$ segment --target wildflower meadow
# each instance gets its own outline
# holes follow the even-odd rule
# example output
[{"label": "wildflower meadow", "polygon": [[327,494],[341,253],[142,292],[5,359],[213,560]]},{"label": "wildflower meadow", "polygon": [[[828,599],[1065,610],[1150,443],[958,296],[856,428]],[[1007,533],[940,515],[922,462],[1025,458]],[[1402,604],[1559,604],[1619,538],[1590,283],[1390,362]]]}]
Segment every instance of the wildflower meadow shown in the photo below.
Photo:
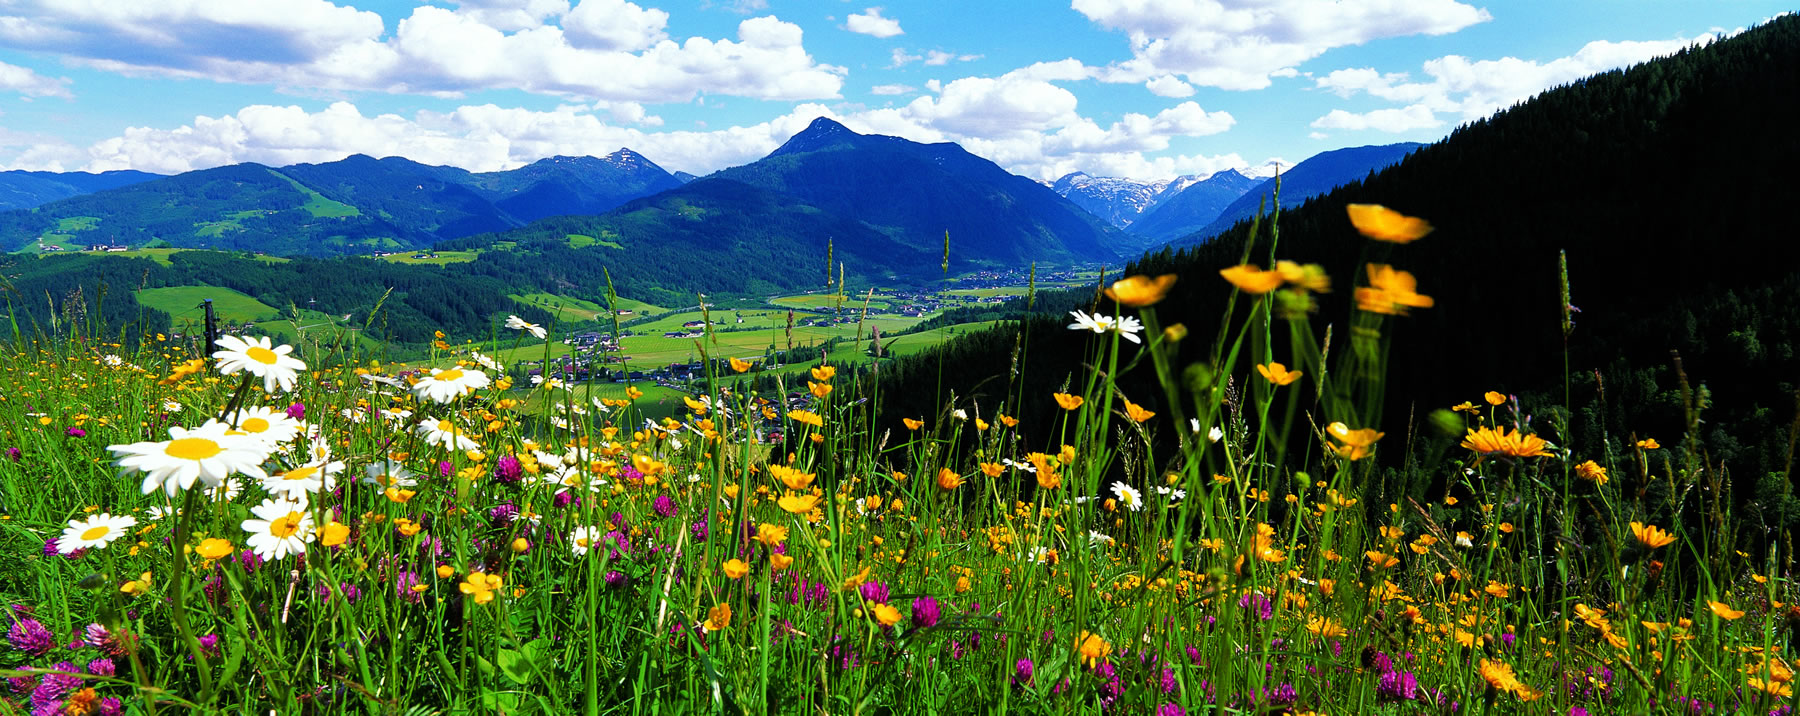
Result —
[{"label": "wildflower meadow", "polygon": [[[867,365],[819,361],[768,391],[752,380],[766,367],[701,339],[706,378],[678,417],[647,419],[634,399],[596,396],[591,385],[531,381],[493,355],[558,337],[514,316],[485,344],[438,345],[426,360],[386,363],[362,344],[288,346],[261,336],[227,336],[197,353],[165,335],[85,331],[14,335],[0,351],[0,630],[0,714],[239,713],[320,714],[1205,714],[1787,714],[1793,705],[1789,636],[1800,619],[1783,540],[1735,544],[1737,513],[1698,435],[1705,401],[1687,400],[1684,434],[1602,436],[1603,453],[1574,454],[1567,407],[1491,392],[1405,416],[1382,415],[1383,397],[1407,386],[1385,370],[1389,337],[1419,311],[1447,311],[1481,321],[1480,307],[1436,304],[1404,265],[1407,244],[1432,240],[1430,223],[1374,205],[1351,205],[1347,217],[1368,242],[1360,266],[1321,266],[1286,256],[1272,235],[1249,243],[1240,264],[1212,275],[1110,277],[1063,335],[1086,346],[1085,371],[1067,376],[1050,412],[1025,414],[1019,393],[985,403],[943,394],[936,413],[878,421],[884,398]],[[1223,281],[1235,286],[1216,336],[1158,320],[1157,304],[1175,282]],[[1383,485],[1380,464],[1428,438],[1444,442],[1413,485]],[[1354,294],[1350,316],[1320,316],[1313,297],[1334,290]],[[1154,374],[1161,395],[1126,395],[1120,376]],[[1183,364],[1174,348],[1203,341],[1210,359]]]}]

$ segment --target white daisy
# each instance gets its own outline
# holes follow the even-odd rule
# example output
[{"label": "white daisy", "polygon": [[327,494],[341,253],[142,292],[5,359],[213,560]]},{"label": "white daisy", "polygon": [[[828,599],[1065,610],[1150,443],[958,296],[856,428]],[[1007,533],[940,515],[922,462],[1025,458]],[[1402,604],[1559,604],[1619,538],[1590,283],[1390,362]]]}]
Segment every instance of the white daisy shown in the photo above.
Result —
[{"label": "white daisy", "polygon": [[240,408],[234,415],[227,417],[232,429],[259,439],[271,447],[294,439],[301,431],[301,423],[288,415],[286,411],[262,406]]},{"label": "white daisy", "polygon": [[239,472],[259,478],[265,475],[260,465],[267,456],[262,442],[246,435],[228,435],[221,424],[191,430],[179,427],[169,428],[169,440],[108,446],[108,450],[120,456],[119,465],[125,469],[145,473],[142,491],[148,495],[160,486],[170,498],[200,481],[208,488],[217,487],[230,473]]},{"label": "white daisy", "polygon": [[386,460],[367,466],[363,483],[380,487],[408,487],[416,484],[418,475],[399,463],[391,460]]},{"label": "white daisy", "polygon": [[368,373],[362,373],[358,376],[363,380],[372,383],[398,387],[402,385],[401,381],[391,377],[381,376]]},{"label": "white daisy", "polygon": [[102,357],[102,361],[109,367],[121,367],[124,363],[122,358],[115,354],[107,354]]},{"label": "white daisy", "polygon": [[179,516],[180,510],[171,506],[163,505],[151,505],[146,510],[146,514],[149,520],[154,521],[160,521],[166,518]]},{"label": "white daisy", "polygon": [[247,545],[258,555],[267,560],[278,560],[288,555],[305,553],[305,543],[313,541],[314,537],[312,519],[305,502],[283,499],[268,499],[251,510],[258,519],[245,520],[240,527],[251,535],[247,540]]},{"label": "white daisy", "polygon": [[380,411],[380,415],[386,420],[392,422],[403,423],[411,418],[413,411],[398,407],[391,407]]},{"label": "white daisy", "polygon": [[1116,482],[1111,485],[1111,491],[1119,503],[1135,512],[1143,509],[1143,498],[1140,491],[1122,482]]},{"label": "white daisy", "polygon": [[1028,462],[1015,461],[1009,458],[1001,460],[1003,465],[1029,473],[1036,473],[1036,467]]},{"label": "white daisy", "polygon": [[477,370],[453,367],[448,369],[431,369],[430,375],[422,378],[413,386],[413,391],[421,399],[427,399],[437,403],[448,403],[469,392],[489,386],[490,380],[486,374]]},{"label": "white daisy", "polygon": [[344,463],[336,461],[311,463],[294,468],[284,473],[267,476],[262,482],[264,489],[277,496],[298,500],[306,499],[307,495],[335,489],[336,475],[344,470]]},{"label": "white daisy", "polygon": [[56,543],[59,552],[68,553],[79,549],[100,548],[126,535],[128,529],[136,525],[136,519],[129,516],[115,516],[108,513],[100,513],[83,520],[71,520]]},{"label": "white daisy", "polygon": [[1089,541],[1090,545],[1111,545],[1116,541],[1111,537],[1097,531],[1090,530],[1089,537]]},{"label": "white daisy", "polygon": [[219,485],[208,490],[206,494],[208,498],[215,502],[231,502],[241,494],[243,484],[241,480],[236,478],[227,478]]},{"label": "white daisy", "polygon": [[477,442],[467,436],[469,431],[449,420],[434,420],[427,418],[414,428],[415,432],[429,444],[442,446],[456,450],[469,450],[479,447]]},{"label": "white daisy", "polygon": [[525,321],[515,315],[509,315],[505,323],[505,327],[514,330],[518,330],[527,331],[537,338],[542,339],[546,338],[546,331],[542,326]]},{"label": "white daisy", "polygon": [[181,403],[174,401],[164,401],[161,407],[164,412],[173,413],[178,413],[183,410],[183,406]]},{"label": "white daisy", "polygon": [[586,554],[589,548],[599,542],[605,533],[598,528],[587,526],[577,526],[570,535],[570,548],[575,556],[582,556]]},{"label": "white daisy", "polygon": [[341,416],[353,424],[360,424],[366,421],[367,416],[364,410],[353,407],[346,407],[339,411]]},{"label": "white daisy", "polygon": [[560,389],[566,387],[562,380],[552,377],[547,380],[542,374],[537,375],[532,375],[530,379],[534,386],[543,386],[550,390]]},{"label": "white daisy", "polygon": [[281,392],[292,390],[298,378],[298,372],[307,368],[305,363],[289,355],[294,347],[287,345],[275,347],[267,336],[247,340],[228,335],[218,339],[215,344],[225,349],[212,353],[213,358],[219,361],[218,367],[221,373],[228,375],[246,371],[264,380],[264,389],[272,394],[279,388]]},{"label": "white daisy", "polygon": [[471,351],[470,354],[471,359],[489,370],[497,372],[503,372],[503,366],[496,360],[477,351]]},{"label": "white daisy", "polygon": [[1116,318],[1097,313],[1089,315],[1079,310],[1069,312],[1077,321],[1067,327],[1072,330],[1086,330],[1095,333],[1115,332],[1125,339],[1135,343],[1141,343],[1141,338],[1135,334],[1142,330],[1142,324],[1137,318],[1123,317]]}]

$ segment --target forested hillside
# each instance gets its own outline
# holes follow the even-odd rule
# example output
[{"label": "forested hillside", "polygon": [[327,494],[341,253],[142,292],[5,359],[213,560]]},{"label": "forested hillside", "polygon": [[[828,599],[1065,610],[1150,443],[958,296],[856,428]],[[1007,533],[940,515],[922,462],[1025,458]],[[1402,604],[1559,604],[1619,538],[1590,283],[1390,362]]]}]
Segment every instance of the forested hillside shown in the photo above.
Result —
[{"label": "forested hillside", "polygon": [[[1679,436],[1685,417],[1673,351],[1679,351],[1687,381],[1706,395],[1705,428],[1713,458],[1739,471],[1741,488],[1785,468],[1800,365],[1800,286],[1793,261],[1778,260],[1793,231],[1783,206],[1793,197],[1787,174],[1800,156],[1800,138],[1775,117],[1800,116],[1800,18],[1784,17],[1734,38],[1558,88],[1420,149],[1394,168],[1281,212],[1276,257],[1325,265],[1335,280],[1314,318],[1343,330],[1354,285],[1365,284],[1364,263],[1394,263],[1415,274],[1436,305],[1388,324],[1392,383],[1381,429],[1403,436],[1430,412],[1495,390],[1562,397],[1564,370],[1559,253],[1566,252],[1576,322],[1567,342],[1577,447],[1592,448],[1602,438]],[[1184,363],[1204,360],[1230,288],[1217,272],[1242,260],[1248,221],[1205,245],[1143,257],[1126,270],[1133,274],[1178,273],[1181,282],[1157,310],[1163,323],[1184,322],[1192,331],[1180,357]],[[965,395],[991,376],[983,391],[1002,395],[1012,336],[967,339],[941,349],[943,387]],[[1079,338],[1046,321],[1025,340],[1027,415],[1070,373],[1079,374]],[[1344,215],[1348,203],[1379,203],[1432,221],[1438,230],[1414,243],[1371,255]],[[892,417],[932,412],[939,356],[926,353],[883,375]],[[1156,410],[1163,399],[1138,374],[1135,399]],[[1267,266],[1270,241],[1266,225],[1250,260]],[[1551,416],[1539,415],[1539,430],[1551,430]]]}]

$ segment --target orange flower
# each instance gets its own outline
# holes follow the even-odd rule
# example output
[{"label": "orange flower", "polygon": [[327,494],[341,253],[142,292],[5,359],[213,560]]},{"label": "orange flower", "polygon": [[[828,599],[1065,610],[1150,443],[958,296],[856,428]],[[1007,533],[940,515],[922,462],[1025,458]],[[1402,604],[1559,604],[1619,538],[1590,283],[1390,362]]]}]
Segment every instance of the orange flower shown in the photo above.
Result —
[{"label": "orange flower", "polygon": [[1648,526],[1636,521],[1630,523],[1630,528],[1637,539],[1646,546],[1652,549],[1660,548],[1674,542],[1675,538],[1672,533],[1659,529],[1653,525]]},{"label": "orange flower", "polygon": [[334,522],[327,525],[321,529],[321,545],[328,547],[340,545],[345,542],[350,532],[350,528],[346,525]]},{"label": "orange flower", "polygon": [[997,417],[1006,427],[1016,427],[1019,421],[1015,418],[1004,414],[998,414]]},{"label": "orange flower", "polygon": [[1268,293],[1280,287],[1284,280],[1280,272],[1272,270],[1268,271],[1261,270],[1253,264],[1244,264],[1223,269],[1219,272],[1224,278],[1245,293],[1258,295]]},{"label": "orange flower", "polygon": [[1712,612],[1719,617],[1726,620],[1735,620],[1744,616],[1746,612],[1733,609],[1727,604],[1717,601],[1709,601],[1708,605]]},{"label": "orange flower", "polygon": [[816,398],[823,398],[829,395],[833,388],[830,384],[808,381],[809,392]]},{"label": "orange flower", "polygon": [[1091,667],[1095,666],[1099,661],[1103,660],[1110,654],[1112,647],[1099,635],[1084,631],[1078,638],[1078,649],[1083,660]]},{"label": "orange flower", "polygon": [[1056,401],[1063,409],[1072,411],[1078,409],[1084,402],[1084,398],[1080,396],[1076,396],[1064,393],[1055,393],[1053,397]]},{"label": "orange flower", "polygon": [[783,554],[773,554],[769,557],[772,570],[777,571],[781,571],[788,568],[794,561],[793,557]]},{"label": "orange flower", "polygon": [[789,531],[786,527],[770,523],[763,523],[758,526],[756,540],[768,547],[772,548],[785,542],[789,536]]},{"label": "orange flower", "polygon": [[941,468],[936,477],[936,483],[941,489],[948,490],[953,490],[961,485],[963,480],[960,474],[948,468]]},{"label": "orange flower", "polygon": [[776,464],[768,465],[768,472],[790,490],[805,490],[810,486],[815,477],[815,473],[805,473],[788,466]]},{"label": "orange flower", "polygon": [[804,410],[793,410],[788,413],[789,418],[798,422],[818,427],[823,427],[823,420],[818,414]]},{"label": "orange flower", "polygon": [[1005,466],[999,463],[983,462],[980,465],[981,472],[988,477],[998,477],[1005,472]]},{"label": "orange flower", "polygon": [[708,618],[704,625],[705,630],[709,632],[720,631],[728,627],[732,616],[732,611],[729,603],[721,603],[708,610]]},{"label": "orange flower", "polygon": [[1392,567],[1399,563],[1399,559],[1395,556],[1377,551],[1369,551],[1364,554],[1374,567],[1380,569]]},{"label": "orange flower", "polygon": [[917,430],[924,426],[924,421],[910,418],[902,418],[903,425],[909,430]]},{"label": "orange flower", "polygon": [[812,512],[817,506],[820,500],[819,496],[811,494],[801,495],[790,495],[782,496],[777,502],[779,507],[792,514],[806,514]]},{"label": "orange flower", "polygon": [[1140,423],[1146,422],[1155,416],[1155,412],[1147,410],[1128,400],[1124,400],[1128,417],[1135,422]]},{"label": "orange flower", "polygon": [[1317,264],[1307,264],[1303,265],[1290,261],[1283,260],[1277,262],[1275,271],[1281,275],[1284,281],[1304,291],[1310,291],[1316,293],[1326,293],[1330,291],[1330,278],[1325,272],[1323,267]]},{"label": "orange flower", "polygon": [[879,603],[874,606],[872,610],[875,617],[883,626],[892,626],[900,621],[902,616],[899,610],[892,606],[886,603]]},{"label": "orange flower", "polygon": [[1178,277],[1174,274],[1165,274],[1153,279],[1141,275],[1128,277],[1115,282],[1103,292],[1106,296],[1125,306],[1138,307],[1149,306],[1162,301]]},{"label": "orange flower", "polygon": [[202,541],[196,550],[201,556],[207,559],[218,559],[233,553],[234,547],[230,541],[218,538],[209,538]]},{"label": "orange flower", "polygon": [[1578,477],[1593,482],[1598,486],[1604,486],[1608,480],[1607,470],[1592,460],[1589,460],[1575,467],[1575,472]]},{"label": "orange flower", "polygon": [[741,560],[734,558],[725,562],[722,567],[724,575],[728,578],[734,580],[739,579],[745,576],[749,573],[750,569],[749,565]]},{"label": "orange flower", "polygon": [[1350,220],[1359,232],[1372,239],[1403,244],[1412,242],[1430,233],[1434,228],[1423,219],[1406,216],[1378,204],[1348,204],[1347,209]]},{"label": "orange flower", "polygon": [[1370,454],[1372,445],[1386,434],[1370,428],[1352,430],[1340,422],[1334,422],[1327,426],[1327,432],[1342,444],[1335,447],[1336,453],[1353,461],[1362,459]]},{"label": "orange flower", "polygon": [[1495,406],[1499,406],[1505,403],[1507,399],[1505,395],[1496,391],[1487,391],[1484,395],[1484,400],[1490,405]]},{"label": "orange flower", "polygon": [[1266,364],[1259,364],[1255,367],[1261,375],[1272,384],[1279,386],[1291,385],[1303,376],[1303,371],[1290,371],[1284,364],[1277,362]]},{"label": "orange flower", "polygon": [[825,365],[810,369],[810,373],[815,380],[822,382],[828,382],[836,375],[836,369],[834,366]]},{"label": "orange flower", "polygon": [[1544,457],[1550,454],[1545,450],[1547,442],[1535,435],[1514,431],[1509,434],[1505,428],[1482,427],[1470,430],[1460,446],[1485,455],[1497,454],[1509,457]]},{"label": "orange flower", "polygon": [[1416,278],[1408,272],[1397,270],[1386,264],[1367,264],[1370,286],[1356,288],[1355,296],[1359,309],[1370,312],[1392,315],[1407,315],[1409,308],[1431,308],[1434,304],[1433,298],[1416,293]]},{"label": "orange flower", "polygon": [[1344,636],[1348,631],[1334,619],[1327,617],[1316,617],[1308,622],[1306,627],[1308,631],[1320,637],[1329,639]]},{"label": "orange flower", "polygon": [[729,360],[730,367],[733,371],[739,373],[743,373],[749,371],[754,365],[749,362],[732,356]]},{"label": "orange flower", "polygon": [[1058,489],[1062,483],[1062,476],[1053,470],[1048,468],[1039,468],[1036,473],[1037,482],[1040,488],[1045,489]]},{"label": "orange flower", "polygon": [[1637,441],[1637,447],[1647,450],[1651,450],[1660,448],[1660,444],[1653,438],[1649,438]]}]

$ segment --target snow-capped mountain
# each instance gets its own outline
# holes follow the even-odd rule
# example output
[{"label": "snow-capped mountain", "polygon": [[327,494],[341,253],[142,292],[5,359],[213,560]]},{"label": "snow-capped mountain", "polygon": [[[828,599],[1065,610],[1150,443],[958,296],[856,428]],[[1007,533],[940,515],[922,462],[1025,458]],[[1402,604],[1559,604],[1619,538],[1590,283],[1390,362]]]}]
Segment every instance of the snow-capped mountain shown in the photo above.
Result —
[{"label": "snow-capped mountain", "polygon": [[1047,184],[1056,192],[1082,208],[1117,227],[1127,227],[1159,204],[1200,180],[1197,176],[1189,175],[1153,182],[1142,182],[1118,177],[1097,177],[1081,172],[1074,172]]}]

